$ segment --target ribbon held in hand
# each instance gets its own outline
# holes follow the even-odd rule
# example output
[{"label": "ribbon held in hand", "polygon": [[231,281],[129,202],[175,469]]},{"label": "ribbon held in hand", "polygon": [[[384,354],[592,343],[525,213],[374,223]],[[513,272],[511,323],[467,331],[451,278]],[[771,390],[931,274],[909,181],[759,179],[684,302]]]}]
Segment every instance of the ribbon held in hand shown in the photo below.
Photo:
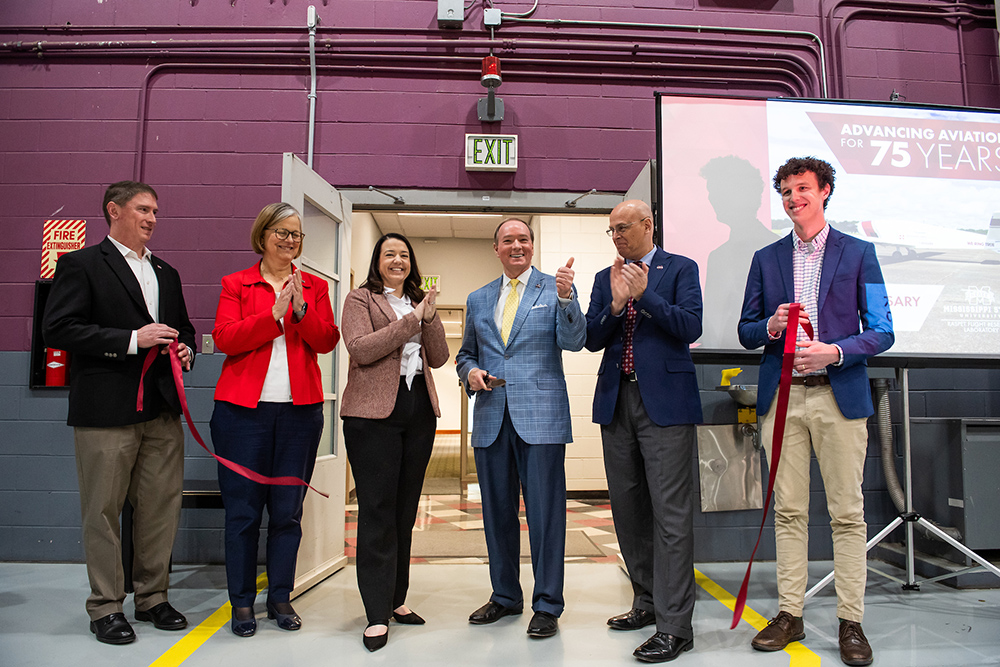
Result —
[{"label": "ribbon held in hand", "polygon": [[[270,485],[305,486],[324,497],[329,498],[328,494],[318,490],[310,485],[303,479],[292,476],[270,477],[262,475],[246,467],[217,455],[210,450],[205,444],[194,424],[189,411],[183,384],[183,379],[181,363],[178,354],[178,343],[176,340],[169,343],[168,354],[175,386],[183,413],[192,435],[200,446],[223,466],[248,479],[261,484]],[[137,405],[137,411],[141,411],[143,407],[143,388],[145,375],[159,353],[159,347],[152,347],[149,351],[144,361],[138,392]]]},{"label": "ribbon held in hand", "polygon": [[[753,562],[761,537],[771,499],[779,463],[786,419],[799,322],[800,303],[789,303],[788,323],[785,332],[781,373],[775,410],[771,455],[769,462],[769,476],[768,487],[763,507],[762,520],[757,539],[735,604],[731,629],[735,629],[741,618],[746,600],[749,579]],[[800,324],[810,339],[815,335],[809,321]]]}]

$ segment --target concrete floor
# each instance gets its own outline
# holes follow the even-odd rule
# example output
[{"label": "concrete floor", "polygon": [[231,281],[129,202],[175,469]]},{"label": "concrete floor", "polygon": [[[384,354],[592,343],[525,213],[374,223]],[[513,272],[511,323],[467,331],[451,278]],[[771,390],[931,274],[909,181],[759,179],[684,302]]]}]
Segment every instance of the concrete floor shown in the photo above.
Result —
[{"label": "concrete floor", "polygon": [[[370,655],[360,640],[365,623],[353,565],[346,568],[293,601],[305,624],[296,634],[280,631],[263,613],[263,595],[257,604],[259,629],[254,638],[237,638],[229,632],[224,570],[221,566],[176,566],[173,577],[170,601],[189,617],[189,629],[175,634],[155,630],[150,623],[135,623],[138,641],[126,646],[103,646],[91,636],[83,604],[88,592],[84,565],[0,563],[0,665],[23,667],[62,665],[184,666],[247,665],[297,666],[302,665],[500,665],[638,665],[630,652],[651,634],[650,629],[624,633],[607,630],[606,618],[629,609],[632,594],[626,578],[618,565],[571,561],[566,568],[566,607],[557,637],[532,641],[524,633],[530,614],[505,618],[491,626],[469,626],[466,616],[490,597],[487,565],[452,563],[414,564],[408,605],[427,619],[427,626],[391,626],[388,647]],[[865,630],[875,650],[875,665],[962,666],[1000,664],[1000,590],[955,590],[939,584],[924,584],[919,592],[902,592],[898,584],[871,573],[866,598]],[[769,655],[752,650],[749,643],[759,625],[775,613],[774,563],[755,564],[745,620],[734,630],[729,630],[731,612],[724,603],[739,587],[745,564],[701,564],[695,617],[695,649],[676,661],[685,666],[800,665],[840,665],[836,641],[835,597],[830,586],[806,604],[806,640],[784,652]],[[811,565],[811,583],[830,571],[830,562]],[[522,566],[522,580],[530,598],[531,566]],[[126,615],[132,619],[131,601],[126,602]]]}]

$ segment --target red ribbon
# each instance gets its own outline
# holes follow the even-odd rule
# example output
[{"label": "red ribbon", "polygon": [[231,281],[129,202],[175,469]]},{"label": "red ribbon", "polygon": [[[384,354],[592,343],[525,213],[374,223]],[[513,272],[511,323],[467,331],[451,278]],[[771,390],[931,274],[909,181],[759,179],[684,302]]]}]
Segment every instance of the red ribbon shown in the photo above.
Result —
[{"label": "red ribbon", "polygon": [[[786,326],[781,376],[779,384],[772,440],[771,460],[769,462],[769,478],[766,498],[764,502],[762,520],[758,535],[735,605],[731,629],[735,629],[741,619],[746,600],[749,579],[753,562],[761,537],[771,499],[779,463],[786,419],[796,344],[799,318],[800,303],[789,303],[788,323],[794,325]],[[811,340],[814,335],[812,325],[807,321],[801,325]]]},{"label": "red ribbon", "polygon": [[[192,434],[199,445],[221,464],[238,474],[257,483],[271,485],[305,486],[314,491],[325,498],[329,498],[328,494],[316,489],[300,478],[292,476],[270,477],[262,475],[246,467],[217,455],[210,450],[205,444],[194,424],[189,411],[184,389],[181,363],[178,354],[179,343],[175,340],[170,343],[168,355],[175,385],[184,416]],[[143,407],[143,386],[146,373],[159,353],[159,347],[152,347],[149,351],[144,362],[139,386],[137,402],[137,411],[141,411]]]}]

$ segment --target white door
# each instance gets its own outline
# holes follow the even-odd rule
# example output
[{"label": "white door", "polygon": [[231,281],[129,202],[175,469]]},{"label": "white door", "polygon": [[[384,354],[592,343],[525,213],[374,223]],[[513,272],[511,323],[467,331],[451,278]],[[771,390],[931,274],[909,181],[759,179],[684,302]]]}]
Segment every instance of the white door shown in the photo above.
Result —
[{"label": "white door", "polygon": [[[293,597],[299,595],[346,565],[347,561],[344,550],[346,452],[342,444],[339,414],[339,397],[346,383],[347,353],[343,345],[339,343],[333,352],[319,357],[324,393],[324,427],[311,484],[331,497],[324,498],[310,491],[306,496],[302,520],[302,542],[299,550]],[[342,283],[342,272],[349,274],[349,258],[352,204],[301,160],[289,152],[283,155],[281,199],[302,213],[302,230],[306,235],[303,254],[297,261],[299,268],[327,280],[332,305],[337,323],[349,288]]]}]

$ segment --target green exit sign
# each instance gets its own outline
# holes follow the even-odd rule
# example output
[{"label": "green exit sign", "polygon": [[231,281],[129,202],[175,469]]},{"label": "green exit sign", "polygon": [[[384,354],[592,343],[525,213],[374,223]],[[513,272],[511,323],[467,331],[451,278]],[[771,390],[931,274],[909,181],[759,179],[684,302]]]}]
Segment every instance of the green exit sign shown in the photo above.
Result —
[{"label": "green exit sign", "polygon": [[517,135],[485,134],[465,134],[465,167],[467,171],[507,171],[512,172],[517,170],[517,158],[518,152]]}]

